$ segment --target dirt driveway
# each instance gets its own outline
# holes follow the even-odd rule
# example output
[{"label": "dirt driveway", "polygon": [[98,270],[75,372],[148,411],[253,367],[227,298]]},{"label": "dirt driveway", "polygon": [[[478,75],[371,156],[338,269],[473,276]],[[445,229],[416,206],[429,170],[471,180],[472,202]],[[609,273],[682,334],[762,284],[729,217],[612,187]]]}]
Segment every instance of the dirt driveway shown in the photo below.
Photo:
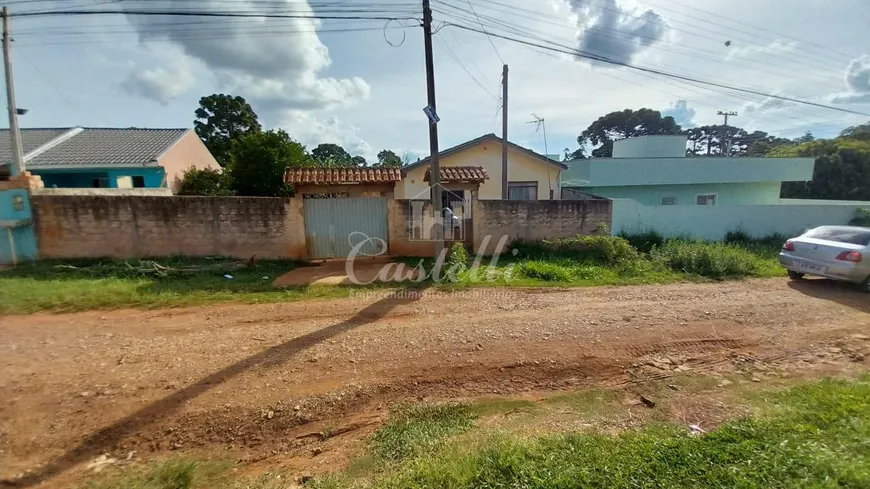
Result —
[{"label": "dirt driveway", "polygon": [[153,311],[130,310],[73,314],[0,317],[0,458],[0,477],[27,486],[52,478],[103,453],[144,457],[169,450],[218,449],[252,461],[291,455],[326,427],[334,434],[374,425],[395,401],[514,395],[595,385],[617,386],[678,371],[759,371],[766,375],[787,375],[799,369],[838,369],[861,364],[870,352],[870,298],[838,284],[816,281],[790,283],[782,278],[736,282],[558,290],[474,289],[454,294],[379,296],[250,306],[236,305]]}]

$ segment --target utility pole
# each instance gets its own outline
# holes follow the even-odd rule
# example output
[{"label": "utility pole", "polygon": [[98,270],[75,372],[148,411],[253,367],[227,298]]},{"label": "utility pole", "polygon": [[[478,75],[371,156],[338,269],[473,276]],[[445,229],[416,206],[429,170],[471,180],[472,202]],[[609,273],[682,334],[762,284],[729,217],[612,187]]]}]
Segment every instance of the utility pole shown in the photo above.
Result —
[{"label": "utility pole", "polygon": [[12,145],[13,159],[16,171],[15,173],[19,175],[24,172],[23,152],[18,124],[13,83],[11,57],[11,40],[9,30],[9,15],[7,7],[2,7],[3,37],[2,39],[8,111],[9,115],[9,128]]},{"label": "utility pole", "polygon": [[508,64],[503,64],[503,76],[502,115],[502,199],[508,199]]},{"label": "utility pole", "polygon": [[425,60],[428,102],[427,113],[429,120],[430,160],[430,188],[432,209],[435,216],[435,251],[436,261],[444,251],[444,236],[442,208],[442,188],[440,184],[440,169],[436,103],[434,72],[434,63],[432,47],[432,14],[429,0],[422,0]]},{"label": "utility pole", "polygon": [[728,116],[736,116],[739,114],[734,111],[729,112],[723,111],[718,111],[717,114],[718,115],[724,116],[724,125],[722,133],[722,141],[720,144],[723,155],[727,157],[730,156],[730,143],[728,140]]}]

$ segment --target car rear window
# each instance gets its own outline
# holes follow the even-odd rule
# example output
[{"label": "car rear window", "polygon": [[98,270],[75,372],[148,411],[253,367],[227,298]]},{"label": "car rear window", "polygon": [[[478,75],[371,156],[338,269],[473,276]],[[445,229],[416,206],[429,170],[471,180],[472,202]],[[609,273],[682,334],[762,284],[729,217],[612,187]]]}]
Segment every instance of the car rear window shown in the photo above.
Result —
[{"label": "car rear window", "polygon": [[806,237],[859,245],[870,245],[870,231],[855,229],[833,228],[826,228],[822,227],[810,231],[805,234]]}]

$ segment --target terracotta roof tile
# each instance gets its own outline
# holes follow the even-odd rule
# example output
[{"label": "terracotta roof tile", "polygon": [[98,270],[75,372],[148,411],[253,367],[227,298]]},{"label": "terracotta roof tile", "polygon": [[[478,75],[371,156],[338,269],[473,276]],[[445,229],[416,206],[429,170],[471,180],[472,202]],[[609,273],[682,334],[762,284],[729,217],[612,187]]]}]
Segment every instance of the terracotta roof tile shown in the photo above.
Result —
[{"label": "terracotta roof tile", "polygon": [[[461,166],[457,167],[440,167],[441,183],[458,182],[483,182],[489,178],[486,170],[482,167]],[[431,170],[427,170],[423,181],[429,181]]]},{"label": "terracotta roof tile", "polygon": [[394,182],[402,180],[399,168],[306,168],[304,169],[288,169],[285,173],[285,182],[297,184],[331,184],[354,183],[377,183]]}]

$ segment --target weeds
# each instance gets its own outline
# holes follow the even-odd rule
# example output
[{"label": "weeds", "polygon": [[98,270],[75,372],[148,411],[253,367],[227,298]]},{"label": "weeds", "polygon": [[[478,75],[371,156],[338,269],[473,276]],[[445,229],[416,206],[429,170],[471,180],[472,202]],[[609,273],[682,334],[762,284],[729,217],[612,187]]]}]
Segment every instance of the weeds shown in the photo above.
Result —
[{"label": "weeds", "polygon": [[371,447],[374,454],[385,460],[401,460],[420,453],[425,449],[431,449],[443,438],[460,433],[471,427],[476,416],[466,404],[431,404],[429,405],[402,406],[393,413],[388,423],[376,432],[371,439]]},{"label": "weeds", "polygon": [[740,246],[722,243],[688,242],[677,240],[669,240],[659,247],[654,247],[650,254],[651,259],[655,262],[659,262],[676,271],[717,279],[729,277],[742,277],[755,275],[762,259]]}]

